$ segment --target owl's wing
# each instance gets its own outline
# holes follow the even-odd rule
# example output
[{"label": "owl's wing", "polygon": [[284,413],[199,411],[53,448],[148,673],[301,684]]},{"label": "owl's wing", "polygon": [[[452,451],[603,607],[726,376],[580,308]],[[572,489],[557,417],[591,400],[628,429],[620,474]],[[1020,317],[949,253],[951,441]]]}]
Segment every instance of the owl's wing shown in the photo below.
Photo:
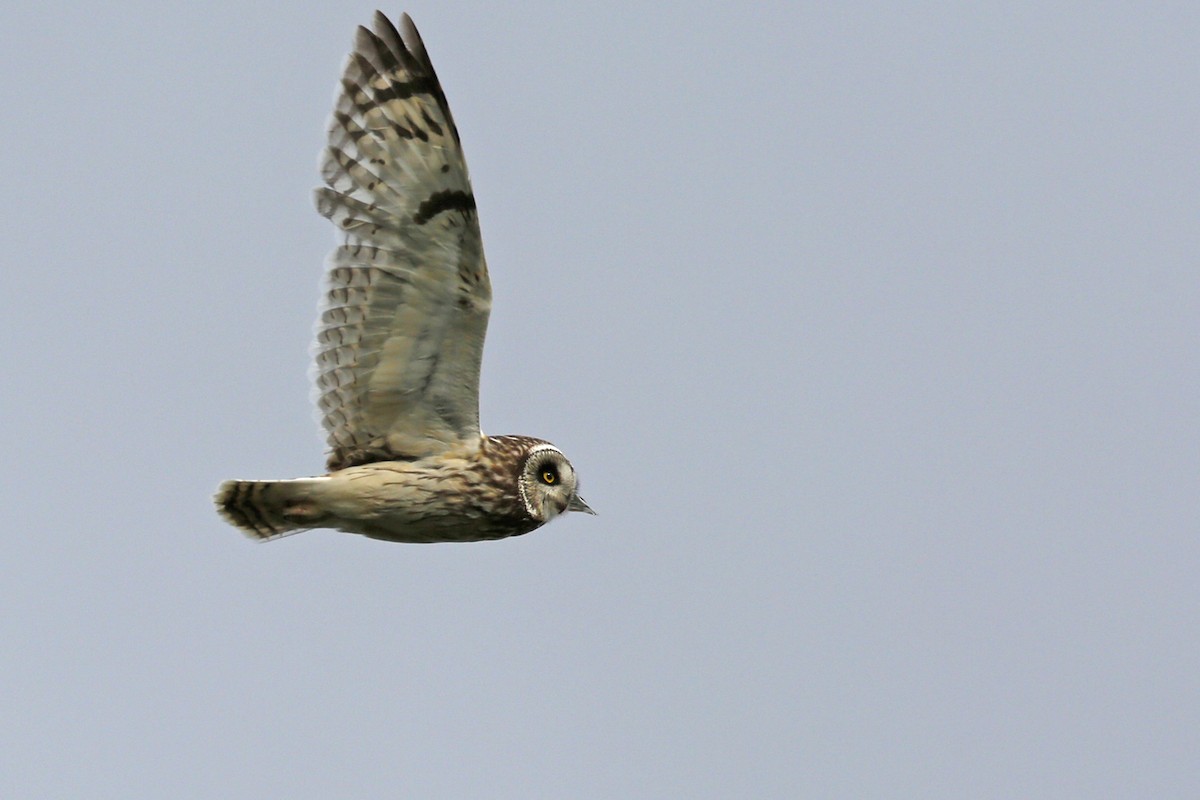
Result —
[{"label": "owl's wing", "polygon": [[376,12],[373,32],[360,27],[342,77],[321,169],[326,186],[315,191],[318,210],[342,231],[342,244],[330,254],[326,293],[316,331],[315,376],[319,407],[330,450],[327,463],[331,470],[372,461],[423,457],[457,446],[479,446],[478,383],[491,294],[474,201],[456,127],[422,41],[407,14],[402,18],[403,38],[387,18]]}]

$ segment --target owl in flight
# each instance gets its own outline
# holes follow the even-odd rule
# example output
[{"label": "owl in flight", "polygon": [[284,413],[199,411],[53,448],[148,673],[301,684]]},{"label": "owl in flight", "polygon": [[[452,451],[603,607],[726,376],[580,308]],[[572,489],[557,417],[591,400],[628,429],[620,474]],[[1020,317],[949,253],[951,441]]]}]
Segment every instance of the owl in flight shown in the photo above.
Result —
[{"label": "owl in flight", "polygon": [[341,244],[331,254],[315,344],[315,372],[319,409],[329,448],[326,476],[275,481],[225,481],[214,499],[223,518],[254,539],[267,540],[314,528],[331,528],[397,542],[478,541],[529,533],[567,510],[594,513],[579,496],[577,473],[558,447],[530,436],[483,436],[478,423],[478,385],[491,293],[474,201],[457,129],[423,43],[407,14],[401,19],[402,36],[383,14],[376,12],[373,31],[360,27],[342,79],[320,168],[326,186],[316,190],[316,208],[341,230]]}]

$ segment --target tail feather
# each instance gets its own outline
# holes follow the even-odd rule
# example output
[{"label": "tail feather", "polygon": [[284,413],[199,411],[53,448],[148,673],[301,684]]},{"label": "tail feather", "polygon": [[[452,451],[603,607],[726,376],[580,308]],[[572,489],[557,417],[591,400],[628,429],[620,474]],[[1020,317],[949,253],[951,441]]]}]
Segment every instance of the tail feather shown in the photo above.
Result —
[{"label": "tail feather", "polygon": [[265,541],[296,533],[319,526],[320,514],[311,498],[311,488],[320,478],[276,481],[257,481],[229,480],[221,484],[214,498],[218,511],[225,520],[253,539]]}]

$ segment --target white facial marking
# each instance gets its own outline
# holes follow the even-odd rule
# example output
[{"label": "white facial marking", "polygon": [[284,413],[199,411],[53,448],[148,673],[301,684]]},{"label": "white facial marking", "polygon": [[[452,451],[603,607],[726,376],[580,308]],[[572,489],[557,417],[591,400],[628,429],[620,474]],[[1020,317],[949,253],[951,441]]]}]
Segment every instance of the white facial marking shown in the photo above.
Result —
[{"label": "white facial marking", "polygon": [[522,473],[518,481],[519,494],[527,512],[532,518],[540,520],[543,524],[550,521],[564,511],[553,497],[562,491],[560,484],[550,487],[540,485],[533,474],[532,466],[538,455],[550,452],[557,454],[558,458],[554,461],[561,469],[563,481],[569,476],[573,476],[573,472],[564,454],[555,446],[543,443],[534,446],[527,451]]}]

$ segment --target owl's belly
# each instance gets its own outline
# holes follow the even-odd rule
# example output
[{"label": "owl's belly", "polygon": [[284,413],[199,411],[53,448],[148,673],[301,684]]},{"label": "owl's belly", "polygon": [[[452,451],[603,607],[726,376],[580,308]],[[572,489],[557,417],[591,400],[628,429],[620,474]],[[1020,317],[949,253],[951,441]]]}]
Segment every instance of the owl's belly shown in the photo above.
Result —
[{"label": "owl's belly", "polygon": [[501,539],[530,532],[538,527],[538,523],[531,520],[520,520],[508,518],[490,518],[474,515],[445,515],[415,519],[407,514],[391,515],[369,521],[361,520],[339,529],[384,541],[410,543],[465,542]]}]

